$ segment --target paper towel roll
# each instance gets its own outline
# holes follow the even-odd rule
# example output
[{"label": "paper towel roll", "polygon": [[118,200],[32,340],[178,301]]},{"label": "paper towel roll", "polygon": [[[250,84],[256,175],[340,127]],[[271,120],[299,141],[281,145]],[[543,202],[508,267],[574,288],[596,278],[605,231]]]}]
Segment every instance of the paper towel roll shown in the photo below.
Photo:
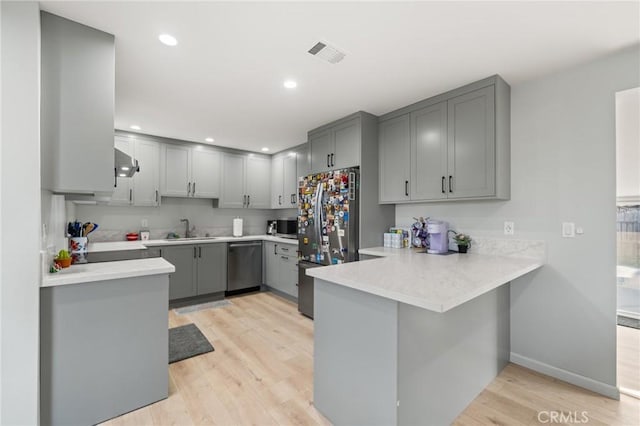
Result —
[{"label": "paper towel roll", "polygon": [[240,237],[242,236],[243,228],[243,219],[238,217],[234,219],[233,220],[233,236],[236,237]]}]

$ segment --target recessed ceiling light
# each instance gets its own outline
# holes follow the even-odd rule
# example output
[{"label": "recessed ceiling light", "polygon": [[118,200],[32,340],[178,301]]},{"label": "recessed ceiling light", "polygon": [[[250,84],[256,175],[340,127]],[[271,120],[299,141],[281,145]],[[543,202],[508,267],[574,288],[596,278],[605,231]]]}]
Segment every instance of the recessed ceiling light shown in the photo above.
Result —
[{"label": "recessed ceiling light", "polygon": [[214,139],[210,137],[206,137],[208,138],[205,138],[205,141],[210,143],[214,142]]},{"label": "recessed ceiling light", "polygon": [[269,148],[268,147],[265,147],[261,148],[261,151],[264,152],[268,152],[269,150]]},{"label": "recessed ceiling light", "polygon": [[127,177],[127,175],[123,173],[118,175],[120,176],[118,177]]},{"label": "recessed ceiling light", "polygon": [[126,166],[122,166],[121,169],[121,170],[126,171],[130,170],[130,168]]},{"label": "recessed ceiling light", "polygon": [[158,37],[160,41],[161,42],[168,46],[176,46],[178,43],[176,38],[168,34],[162,34]]},{"label": "recessed ceiling light", "polygon": [[291,157],[295,157],[296,155],[296,153],[294,152],[289,152],[288,156],[289,155]]},{"label": "recessed ceiling light", "polygon": [[293,89],[297,87],[297,82],[292,80],[285,80],[283,84],[285,88],[289,89]]},{"label": "recessed ceiling light", "polygon": [[141,127],[138,125],[131,125],[130,128],[134,130],[141,130]]}]

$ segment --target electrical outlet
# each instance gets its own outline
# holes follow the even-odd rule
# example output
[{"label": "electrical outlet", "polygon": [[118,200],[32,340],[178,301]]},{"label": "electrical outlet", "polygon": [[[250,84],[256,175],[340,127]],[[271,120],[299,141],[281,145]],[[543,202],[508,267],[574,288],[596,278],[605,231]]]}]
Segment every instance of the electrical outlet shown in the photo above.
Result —
[{"label": "electrical outlet", "polygon": [[575,230],[575,223],[571,222],[565,222],[563,223],[562,224],[562,237],[567,238],[574,238],[576,233]]},{"label": "electrical outlet", "polygon": [[504,224],[504,234],[507,235],[514,235],[515,231],[515,229],[514,222],[510,221],[505,221]]},{"label": "electrical outlet", "polygon": [[144,228],[148,228],[148,220],[146,218],[141,220],[141,227]]}]

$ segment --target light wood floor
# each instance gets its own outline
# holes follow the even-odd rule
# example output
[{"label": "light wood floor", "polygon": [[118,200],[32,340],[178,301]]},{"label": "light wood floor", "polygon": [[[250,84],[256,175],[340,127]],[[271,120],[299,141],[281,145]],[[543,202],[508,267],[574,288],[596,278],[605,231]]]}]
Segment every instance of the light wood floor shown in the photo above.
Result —
[{"label": "light wood floor", "polygon": [[637,392],[640,396],[640,330],[622,326],[617,326],[617,362],[618,386]]},{"label": "light wood floor", "polygon": [[[314,408],[312,400],[313,338],[313,322],[299,314],[294,304],[270,293],[257,293],[234,298],[230,306],[180,315],[169,312],[170,327],[191,323],[195,323],[215,346],[215,351],[170,365],[170,394],[169,398],[107,422],[108,426],[125,425],[272,425],[326,425],[330,423]],[[456,420],[455,425],[528,425],[539,424],[537,417],[540,411],[560,411],[564,413],[587,411],[590,425],[640,425],[640,400],[623,395],[620,401],[615,401],[514,365],[510,364],[465,410]]]}]

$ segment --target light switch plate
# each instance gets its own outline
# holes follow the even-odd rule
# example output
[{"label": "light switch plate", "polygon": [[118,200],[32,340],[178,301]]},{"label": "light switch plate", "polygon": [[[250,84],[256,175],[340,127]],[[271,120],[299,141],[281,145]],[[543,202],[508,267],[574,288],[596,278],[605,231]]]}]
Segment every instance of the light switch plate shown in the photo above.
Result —
[{"label": "light switch plate", "polygon": [[144,228],[148,228],[148,220],[146,218],[141,220],[141,227]]},{"label": "light switch plate", "polygon": [[571,222],[563,222],[562,225],[562,237],[568,238],[572,238],[575,237],[575,223]]},{"label": "light switch plate", "polygon": [[505,221],[504,224],[504,234],[507,235],[514,235],[515,231],[515,227],[514,222],[510,221]]}]

